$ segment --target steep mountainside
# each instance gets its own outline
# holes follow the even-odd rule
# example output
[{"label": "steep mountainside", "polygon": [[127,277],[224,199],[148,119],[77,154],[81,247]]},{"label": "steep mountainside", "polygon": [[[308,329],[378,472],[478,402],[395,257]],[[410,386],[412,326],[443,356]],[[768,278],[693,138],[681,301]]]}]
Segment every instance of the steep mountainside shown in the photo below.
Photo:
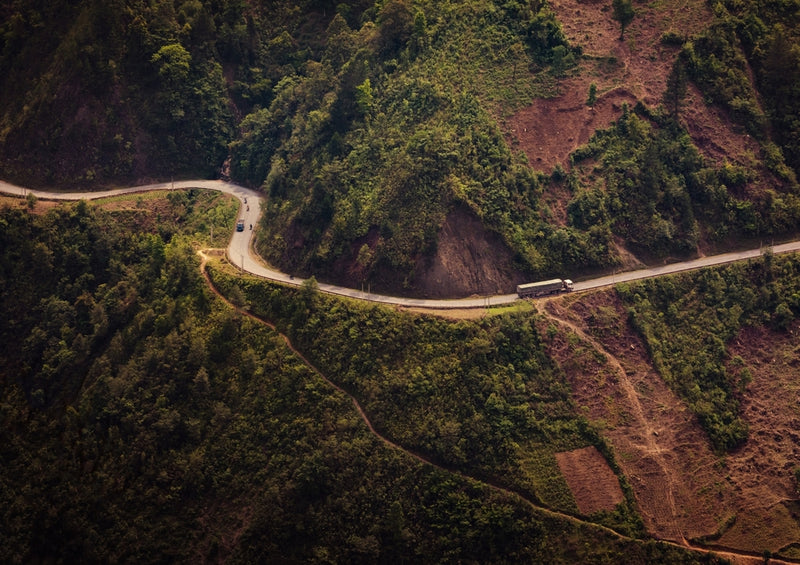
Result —
[{"label": "steep mountainside", "polygon": [[[648,539],[631,494],[608,464],[614,459],[603,439],[576,409],[558,365],[548,358],[535,324],[541,317],[529,310],[464,324],[321,295],[309,284],[297,290],[246,277],[220,259],[212,259],[209,278],[201,276],[196,246],[212,245],[234,221],[238,203],[213,192],[189,191],[120,197],[102,202],[47,205],[3,199],[0,216],[0,402],[0,560],[4,563],[74,562],[85,563],[396,563],[515,562],[538,563],[718,563],[711,555]],[[613,493],[591,508],[576,502],[556,463],[558,453],[576,448],[596,466]]]},{"label": "steep mountainside", "polygon": [[[797,255],[673,276],[601,292],[548,301],[545,307],[560,330],[551,334],[548,351],[563,367],[577,405],[613,446],[623,473],[628,477],[649,533],[681,543],[692,542],[797,560],[800,555],[800,465],[800,412],[797,405],[798,322],[794,315],[798,262]],[[594,477],[587,477],[579,488],[594,484]]]},{"label": "steep mountainside", "polygon": [[238,0],[41,2],[17,0],[0,7],[0,96],[5,102],[0,119],[0,159],[4,176],[34,184],[99,185],[192,175],[225,175],[260,188],[269,196],[259,247],[262,256],[286,270],[357,286],[431,296],[508,292],[516,281],[553,275],[580,274],[700,253],[748,238],[779,238],[795,231],[800,214],[796,170],[800,161],[800,59],[797,2],[704,2],[627,3],[629,21],[604,1],[493,1],[365,0],[350,3]]},{"label": "steep mountainside", "polygon": [[[296,288],[244,276],[216,251],[201,272],[198,250],[223,247],[239,203],[199,190],[64,204],[2,197],[0,207],[0,562],[578,563],[718,563],[711,547],[736,563],[800,561],[799,257],[767,254],[748,262],[485,310],[454,320],[320,294],[313,278]],[[0,177],[32,185],[99,186],[184,176],[227,176],[262,190],[267,201],[258,234],[260,254],[285,270],[368,288],[431,296],[508,292],[517,281],[554,275],[578,276],[794,234],[800,221],[800,36],[800,0],[643,2],[578,0],[362,0],[353,2],[262,0],[7,0],[0,9]]]}]

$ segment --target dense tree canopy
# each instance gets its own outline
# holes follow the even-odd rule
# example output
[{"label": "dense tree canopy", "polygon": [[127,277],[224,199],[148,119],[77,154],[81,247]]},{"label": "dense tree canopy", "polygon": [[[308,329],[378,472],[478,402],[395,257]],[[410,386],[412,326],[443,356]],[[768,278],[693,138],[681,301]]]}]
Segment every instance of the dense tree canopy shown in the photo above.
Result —
[{"label": "dense tree canopy", "polygon": [[[237,208],[220,196],[190,190],[150,201],[144,195],[112,212],[82,201],[43,212],[34,198],[0,209],[0,557],[2,562],[500,562],[697,562],[714,558],[643,540],[644,526],[624,476],[624,499],[614,510],[572,520],[536,508],[578,515],[577,505],[554,460],[557,451],[594,445],[618,472],[612,448],[574,406],[561,367],[546,355],[540,315],[527,309],[474,321],[451,322],[321,296],[313,278],[297,290],[240,277],[218,262],[209,272],[229,303],[212,294],[198,270],[197,244],[221,246]],[[7,0],[0,8],[0,167],[5,180],[73,188],[189,176],[230,176],[265,193],[257,250],[286,270],[414,293],[420,264],[436,252],[442,227],[453,210],[472,218],[507,249],[517,272],[532,277],[606,270],[620,263],[619,246],[658,260],[694,253],[700,244],[719,245],[795,232],[800,221],[800,54],[796,2],[715,1],[707,28],[693,37],[670,37],[677,56],[659,107],[624,106],[616,120],[552,171],[538,171],[509,143],[503,120],[538,97],[554,96],[559,80],[581,71],[582,50],[568,43],[554,12],[545,1],[323,0]],[[797,264],[768,256],[763,262],[620,287],[619,291],[660,375],[696,414],[719,453],[740,446],[749,433],[739,408],[748,373],[730,366],[726,343],[744,324],[768,324],[782,331],[800,314]],[[702,157],[680,119],[690,82],[757,142],[758,152],[749,163],[715,165]],[[263,322],[243,314],[246,310],[273,324],[343,393],[332,386]],[[612,9],[623,36],[634,15],[631,2],[613,0]],[[368,431],[351,401],[358,400],[377,430],[401,447],[393,448]],[[561,218],[546,205],[545,192],[565,194]],[[597,103],[598,89],[590,87],[587,106]]]},{"label": "dense tree canopy", "polygon": [[[0,507],[1,561],[8,563],[68,560],[78,562],[193,562],[218,559],[233,562],[519,562],[699,562],[699,556],[668,545],[620,538],[590,524],[540,512],[518,497],[487,487],[484,477],[511,482],[539,504],[574,511],[574,504],[552,458],[553,449],[601,441],[586,422],[574,416],[556,368],[542,353],[535,327],[523,316],[457,325],[377,308],[365,308],[320,296],[313,281],[296,291],[236,277],[217,267],[214,277],[232,301],[274,319],[323,370],[359,399],[377,426],[409,449],[426,453],[445,467],[437,469],[379,441],[362,422],[348,397],[325,382],[267,326],[244,315],[212,294],[202,278],[191,242],[206,241],[211,230],[230,229],[237,209],[221,197],[193,191],[151,201],[138,196],[112,214],[85,202],[58,207],[41,216],[18,207],[0,209],[0,282],[5,290],[0,301],[0,421]],[[594,517],[636,536],[641,525],[628,500],[612,515]],[[527,473],[521,473],[516,451],[525,449]]]}]

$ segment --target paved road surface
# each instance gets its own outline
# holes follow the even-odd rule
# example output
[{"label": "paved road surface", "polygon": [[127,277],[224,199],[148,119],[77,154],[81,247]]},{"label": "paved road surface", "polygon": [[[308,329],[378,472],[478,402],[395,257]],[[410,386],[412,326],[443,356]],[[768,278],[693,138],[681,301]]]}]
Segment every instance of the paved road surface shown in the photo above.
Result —
[{"label": "paved road surface", "polygon": [[[263,199],[260,193],[233,183],[217,180],[191,180],[160,183],[94,192],[55,192],[27,189],[0,180],[0,192],[21,196],[33,193],[37,198],[67,200],[94,199],[123,194],[156,190],[170,190],[196,188],[216,190],[236,196],[241,202],[239,217],[245,220],[245,230],[241,232],[234,231],[227,250],[229,260],[247,272],[272,280],[292,285],[301,285],[303,280],[269,268],[252,252],[252,239],[254,231],[250,231],[250,225],[257,226]],[[479,308],[514,303],[518,298],[516,294],[497,295],[456,299],[421,299],[387,296],[323,283],[319,283],[319,289],[323,292],[381,303],[432,309]],[[656,267],[624,272],[574,283],[575,291],[587,290],[615,284],[747,259],[760,256],[768,247],[705,257],[693,260]],[[772,252],[776,254],[800,250],[800,240],[771,247]]]}]

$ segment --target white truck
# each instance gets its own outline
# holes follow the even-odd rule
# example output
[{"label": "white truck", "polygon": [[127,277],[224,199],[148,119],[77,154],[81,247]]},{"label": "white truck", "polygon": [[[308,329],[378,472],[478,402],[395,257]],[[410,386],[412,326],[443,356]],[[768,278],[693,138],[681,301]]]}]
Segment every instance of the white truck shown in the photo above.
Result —
[{"label": "white truck", "polygon": [[518,285],[516,289],[519,298],[528,298],[556,294],[564,292],[570,292],[574,290],[573,282],[569,279],[552,279],[549,280]]}]

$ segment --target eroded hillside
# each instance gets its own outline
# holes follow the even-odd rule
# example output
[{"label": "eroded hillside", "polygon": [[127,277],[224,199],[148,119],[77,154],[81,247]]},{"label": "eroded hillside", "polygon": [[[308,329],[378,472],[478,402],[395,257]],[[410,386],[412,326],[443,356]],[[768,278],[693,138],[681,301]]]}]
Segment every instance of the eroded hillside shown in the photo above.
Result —
[{"label": "eroded hillside", "polygon": [[[512,142],[519,145],[534,166],[548,172],[557,164],[569,168],[569,155],[581,145],[587,143],[596,130],[604,128],[619,117],[623,103],[634,106],[638,101],[652,108],[662,104],[670,72],[680,50],[680,45],[666,44],[661,39],[666,36],[691,37],[706,30],[713,20],[706,2],[697,0],[637,6],[637,15],[628,29],[624,40],[620,40],[618,23],[613,20],[609,4],[601,1],[557,0],[551,4],[570,44],[581,46],[584,56],[579,66],[580,70],[559,81],[558,95],[551,98],[540,99],[513,115],[508,121]],[[707,104],[696,90],[692,90],[681,112],[681,118],[704,156],[719,162],[742,163],[748,151],[751,157],[759,152],[758,144],[741,131],[736,131],[728,116]],[[597,86],[596,102],[591,108],[587,103],[591,83]]]},{"label": "eroded hillside", "polygon": [[[740,417],[750,432],[744,441],[731,451],[715,449],[690,403],[679,391],[678,376],[655,368],[653,358],[661,350],[654,335],[647,339],[629,323],[631,303],[612,290],[548,300],[541,306],[557,329],[547,348],[564,369],[576,403],[590,421],[599,426],[613,446],[617,462],[631,486],[649,533],[682,544],[707,545],[759,554],[766,551],[797,560],[800,546],[800,508],[798,504],[800,457],[798,393],[796,320],[776,329],[755,321],[744,325],[724,344],[723,363],[733,381],[746,374],[747,378],[737,394]],[[703,334],[713,329],[699,327],[698,355],[686,354],[697,372],[707,341]],[[689,309],[684,316],[706,316]]]}]

